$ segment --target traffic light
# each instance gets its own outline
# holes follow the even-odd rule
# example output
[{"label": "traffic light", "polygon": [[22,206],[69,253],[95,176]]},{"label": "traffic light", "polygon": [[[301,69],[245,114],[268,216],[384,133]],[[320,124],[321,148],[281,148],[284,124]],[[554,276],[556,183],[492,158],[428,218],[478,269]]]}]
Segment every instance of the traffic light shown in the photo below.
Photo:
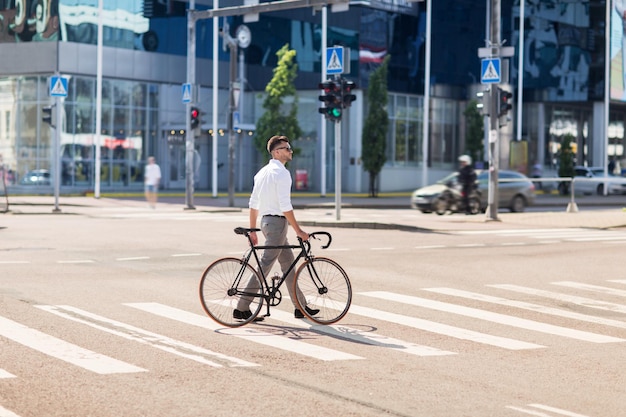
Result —
[{"label": "traffic light", "polygon": [[507,115],[512,108],[512,104],[511,102],[513,95],[512,93],[504,90],[498,87],[498,117],[502,117]]},{"label": "traffic light", "polygon": [[354,82],[343,79],[341,80],[342,86],[342,104],[344,109],[351,106],[352,102],[356,100],[356,95],[352,94],[352,90],[356,89],[356,85]]},{"label": "traffic light", "polygon": [[326,117],[325,118],[333,122],[341,120],[342,114],[342,91],[341,85],[331,80],[328,80],[319,84],[319,88],[323,91],[323,95],[319,95],[319,100],[324,103],[324,107],[321,107],[317,110]]},{"label": "traffic light", "polygon": [[200,124],[200,111],[199,109],[195,107],[191,107],[190,113],[191,127],[192,130],[197,128]]},{"label": "traffic light", "polygon": [[483,116],[489,116],[491,97],[491,93],[489,89],[483,91],[476,94],[478,98],[477,108],[480,110]]},{"label": "traffic light", "polygon": [[52,113],[53,111],[54,105],[50,105],[52,106],[46,106],[42,108],[42,114],[43,112],[42,121],[48,124],[53,128],[55,127],[53,123]]}]

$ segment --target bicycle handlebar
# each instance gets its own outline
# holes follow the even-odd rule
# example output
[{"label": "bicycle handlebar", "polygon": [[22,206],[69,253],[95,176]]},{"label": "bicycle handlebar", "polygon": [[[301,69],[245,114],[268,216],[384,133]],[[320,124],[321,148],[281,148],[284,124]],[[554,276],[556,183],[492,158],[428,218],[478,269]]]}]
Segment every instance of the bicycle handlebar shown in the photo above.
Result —
[{"label": "bicycle handlebar", "polygon": [[[329,247],[332,241],[332,237],[329,232],[321,231],[309,233],[309,237],[313,239],[320,239],[316,236],[322,235],[326,236],[327,240],[326,244],[321,246],[322,249],[325,249]],[[234,229],[234,233],[241,235],[245,235],[250,240],[250,233],[253,232],[261,231],[261,229],[255,228],[250,228],[238,227]],[[309,246],[307,249],[307,253],[310,248],[310,244],[311,243],[303,241],[298,236],[298,240],[301,244],[307,243]]]},{"label": "bicycle handlebar", "polygon": [[332,241],[332,237],[329,232],[321,231],[317,231],[319,232],[314,232],[309,234],[309,237],[315,239],[320,239],[315,236],[319,235],[323,235],[326,236],[327,240],[326,244],[321,246],[322,249],[325,249],[329,247]]}]

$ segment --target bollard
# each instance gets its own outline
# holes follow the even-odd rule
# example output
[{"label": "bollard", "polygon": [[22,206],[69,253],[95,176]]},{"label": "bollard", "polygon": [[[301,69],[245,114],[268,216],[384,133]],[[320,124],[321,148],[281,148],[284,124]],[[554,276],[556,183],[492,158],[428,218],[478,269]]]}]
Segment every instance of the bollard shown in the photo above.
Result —
[{"label": "bollard", "polygon": [[572,178],[571,183],[570,192],[571,198],[570,202],[567,207],[566,210],[567,213],[574,213],[578,212],[578,208],[576,202],[575,204],[574,198],[575,178]]}]

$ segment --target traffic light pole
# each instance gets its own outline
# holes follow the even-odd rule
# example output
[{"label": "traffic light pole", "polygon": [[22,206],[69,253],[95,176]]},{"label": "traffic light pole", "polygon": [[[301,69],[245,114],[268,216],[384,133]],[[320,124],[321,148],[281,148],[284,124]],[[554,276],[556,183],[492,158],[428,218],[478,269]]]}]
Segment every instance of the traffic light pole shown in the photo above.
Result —
[{"label": "traffic light pole", "polygon": [[60,212],[59,203],[61,169],[60,156],[60,136],[62,119],[61,108],[61,97],[55,97],[56,117],[56,126],[54,129],[54,150],[53,154],[54,158],[54,207],[53,212],[56,213]]},{"label": "traffic light pole", "polygon": [[337,221],[341,220],[341,194],[342,174],[341,176],[342,168],[341,170],[342,152],[341,122],[340,120],[334,123],[335,127],[335,203],[336,219]]},{"label": "traffic light pole", "polygon": [[[196,95],[195,87],[196,71],[195,64],[196,46],[195,21],[188,18],[187,59],[187,81],[191,86],[191,101],[186,104],[185,108],[186,122],[185,126],[186,138],[185,144],[186,144],[185,160],[186,172],[186,205],[185,209],[195,209],[194,202],[194,158],[195,140],[194,133],[191,128],[191,108],[195,105]],[[195,2],[191,1],[190,7],[195,7]]]},{"label": "traffic light pole", "polygon": [[[498,111],[499,89],[494,85],[490,90],[490,96],[491,96],[489,113],[490,117],[489,146],[489,172],[488,195],[488,205],[486,213],[487,220],[498,220],[498,178],[500,149],[499,142],[499,122]],[[500,35],[500,21],[501,7],[500,0],[491,0],[490,39],[490,46],[500,46],[501,42]]]}]

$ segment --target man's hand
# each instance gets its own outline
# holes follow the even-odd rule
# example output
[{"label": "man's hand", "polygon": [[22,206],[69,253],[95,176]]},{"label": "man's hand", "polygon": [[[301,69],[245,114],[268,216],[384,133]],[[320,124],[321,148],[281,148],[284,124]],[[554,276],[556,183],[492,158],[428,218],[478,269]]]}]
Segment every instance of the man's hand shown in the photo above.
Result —
[{"label": "man's hand", "polygon": [[258,243],[258,238],[256,232],[254,232],[254,231],[250,233],[250,236],[253,246],[256,246]]},{"label": "man's hand", "polygon": [[300,230],[296,232],[297,236],[304,241],[308,241],[309,239],[309,234],[303,231],[304,230]]}]

